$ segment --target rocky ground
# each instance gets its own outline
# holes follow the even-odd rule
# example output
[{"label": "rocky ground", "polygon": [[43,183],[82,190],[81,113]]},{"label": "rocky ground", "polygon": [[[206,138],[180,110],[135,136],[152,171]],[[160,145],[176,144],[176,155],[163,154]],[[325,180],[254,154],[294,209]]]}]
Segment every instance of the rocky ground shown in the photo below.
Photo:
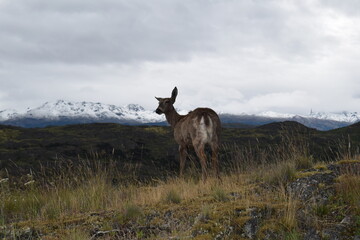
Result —
[{"label": "rocky ground", "polygon": [[[131,205],[120,211],[115,209],[110,211],[88,213],[62,219],[27,221],[0,227],[0,239],[137,239],[283,239],[304,239],[308,240],[327,239],[347,239],[360,240],[360,200],[357,195],[347,197],[341,193],[345,187],[359,187],[360,161],[343,161],[338,163],[323,165],[297,172],[296,177],[291,181],[281,186],[276,186],[255,180],[244,183],[244,191],[221,191],[221,187],[209,195],[201,195],[196,198],[180,201],[175,198],[150,206],[141,206]],[[355,178],[355,186],[351,182],[341,186],[342,178]]]}]

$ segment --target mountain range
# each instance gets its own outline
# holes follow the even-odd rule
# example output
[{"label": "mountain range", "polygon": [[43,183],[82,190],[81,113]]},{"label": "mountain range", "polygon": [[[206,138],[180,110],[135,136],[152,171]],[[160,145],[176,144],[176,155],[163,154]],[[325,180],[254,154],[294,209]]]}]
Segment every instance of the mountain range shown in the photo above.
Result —
[{"label": "mountain range", "polygon": [[[47,102],[40,106],[35,108],[29,109],[25,112],[20,112],[8,109],[0,111],[0,124],[11,125],[25,127],[43,127],[51,125],[62,125],[84,123],[94,123],[99,122],[127,124],[130,125],[142,125],[146,124],[153,125],[166,125],[166,121],[164,117],[155,113],[154,111],[147,110],[137,104],[131,104],[122,107],[108,104],[88,102],[74,102],[62,100],[52,102]],[[320,130],[328,130],[347,126],[360,121],[360,113],[354,112],[328,113],[311,112],[307,115],[283,114],[272,112],[265,112],[258,114],[233,114],[221,113],[220,117],[224,126],[239,127],[251,127],[265,124],[273,122],[289,121],[296,121],[303,124],[308,127]]]}]

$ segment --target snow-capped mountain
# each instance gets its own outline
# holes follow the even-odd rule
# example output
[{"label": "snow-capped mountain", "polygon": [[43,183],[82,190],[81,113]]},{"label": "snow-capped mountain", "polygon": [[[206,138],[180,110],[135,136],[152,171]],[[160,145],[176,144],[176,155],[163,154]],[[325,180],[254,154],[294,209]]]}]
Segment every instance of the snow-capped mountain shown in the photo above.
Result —
[{"label": "snow-capped mountain", "polygon": [[39,119],[43,118],[57,120],[64,117],[71,118],[87,118],[104,120],[105,119],[132,120],[137,121],[141,123],[150,122],[154,122],[163,121],[163,119],[157,114],[153,112],[145,110],[144,108],[139,105],[135,104],[130,104],[124,107],[121,107],[113,105],[99,103],[85,102],[72,102],[61,100],[54,102],[47,102],[41,106],[33,109],[28,110],[22,117],[29,118],[35,118]]},{"label": "snow-capped mountain", "polygon": [[[88,102],[74,102],[62,100],[52,102],[47,102],[37,108],[29,109],[26,112],[20,113],[14,110],[6,110],[0,111],[0,124],[6,124],[25,127],[42,127],[50,125],[61,125],[81,123],[106,122],[129,124],[135,125],[138,124],[164,124],[166,117],[157,114],[153,111],[146,110],[138,104],[131,104],[121,107],[113,105],[107,104]],[[234,115],[225,113],[220,115],[222,122],[226,124],[243,124],[255,126],[273,122],[285,121],[287,120],[299,122],[309,127],[321,130],[327,130],[346,126],[354,123],[360,121],[360,116],[357,112],[325,113],[316,113],[311,111],[309,115],[305,115],[285,114],[273,112],[265,112],[257,114],[246,114]],[[183,111],[179,112],[183,114],[187,112]]]},{"label": "snow-capped mountain", "polygon": [[289,119],[298,117],[309,118],[334,121],[343,122],[354,123],[360,121],[360,113],[354,112],[347,112],[345,111],[337,113],[313,112],[312,110],[309,115],[304,115],[288,114],[278,113],[270,111],[265,112],[256,115],[259,116],[273,118],[282,118]]},{"label": "snow-capped mountain", "polygon": [[343,122],[347,122],[354,123],[360,121],[360,113],[356,112],[346,112],[346,111],[338,113],[331,113],[317,112],[315,113],[311,111],[310,115],[309,115],[310,117],[318,119],[331,120]]},{"label": "snow-capped mountain", "polygon": [[18,114],[16,110],[12,109],[7,109],[3,110],[0,110],[0,122],[3,121],[5,121],[9,119],[15,118]]},{"label": "snow-capped mountain", "polygon": [[61,100],[54,102],[47,102],[36,108],[30,109],[23,113],[18,113],[13,110],[8,110],[0,111],[0,122],[7,124],[27,127],[31,126],[32,127],[51,125],[61,125],[73,123],[107,122],[121,123],[134,124],[155,123],[164,121],[164,117],[159,115],[152,111],[146,110],[138,104],[130,104],[123,107],[107,104],[88,102],[73,102]]}]

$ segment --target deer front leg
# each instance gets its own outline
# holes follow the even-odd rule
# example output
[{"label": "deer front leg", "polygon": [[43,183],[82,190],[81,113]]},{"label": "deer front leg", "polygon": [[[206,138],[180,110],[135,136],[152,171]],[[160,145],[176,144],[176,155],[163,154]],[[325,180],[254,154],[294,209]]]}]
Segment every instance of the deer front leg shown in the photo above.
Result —
[{"label": "deer front leg", "polygon": [[183,177],[183,173],[185,165],[187,154],[186,146],[184,146],[180,145],[179,147],[180,163],[180,175],[181,179]]}]

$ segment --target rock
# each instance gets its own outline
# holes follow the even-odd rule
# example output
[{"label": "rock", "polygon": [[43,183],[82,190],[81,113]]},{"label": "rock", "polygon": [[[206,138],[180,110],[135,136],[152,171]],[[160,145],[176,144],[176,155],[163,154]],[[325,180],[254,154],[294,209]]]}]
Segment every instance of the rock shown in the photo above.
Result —
[{"label": "rock", "polygon": [[346,162],[348,163],[330,164],[327,167],[327,168],[337,175],[337,176],[343,174],[360,175],[360,163],[358,162]]},{"label": "rock", "polygon": [[249,209],[248,209],[250,217],[252,217],[244,224],[243,231],[245,233],[241,234],[248,238],[253,239],[254,239],[259,228],[262,216],[263,216],[261,212],[256,208],[251,208]]},{"label": "rock", "polygon": [[229,192],[230,197],[233,197],[235,200],[238,199],[242,198],[242,194],[240,193],[235,192],[231,192],[230,194]]},{"label": "rock", "polygon": [[347,217],[343,217],[345,218],[340,222],[341,224],[350,225],[352,222],[352,220],[350,216],[345,216]]},{"label": "rock", "polygon": [[[330,216],[338,215],[334,212],[328,213],[326,212],[332,200],[336,193],[335,188],[335,179],[342,174],[359,174],[359,163],[344,164],[329,164],[326,171],[303,171],[305,177],[299,178],[295,181],[288,184],[287,189],[288,193],[301,200],[301,205],[296,214],[299,229],[303,234],[303,239],[308,240],[329,239],[336,240],[357,238],[354,236],[351,238],[347,235],[354,224],[353,216],[349,215],[344,217],[340,222],[334,221],[329,221],[325,224],[321,224],[317,227],[317,231],[314,227],[314,214],[321,218],[327,217],[327,221]],[[323,207],[325,212],[321,212]]]},{"label": "rock", "polygon": [[[300,178],[295,181],[287,185],[287,190],[296,197],[303,201],[309,201],[310,199],[314,200],[316,204],[327,204],[329,197],[333,195],[335,191],[333,187],[334,180],[336,176],[334,173],[316,173],[307,177]],[[324,187],[320,187],[320,183],[322,186]]]},{"label": "rock", "polygon": [[337,231],[333,229],[324,229],[322,232],[322,238],[327,239],[336,240],[340,240],[341,238],[340,239],[341,234]]},{"label": "rock", "polygon": [[171,210],[169,210],[164,213],[164,218],[168,219],[172,217],[173,213]]},{"label": "rock", "polygon": [[264,231],[264,237],[261,239],[266,240],[282,239],[280,235],[274,231],[269,229],[268,229]]},{"label": "rock", "polygon": [[234,229],[232,226],[228,226],[225,230],[220,232],[220,233],[215,236],[214,240],[230,239],[229,238],[229,236],[233,233]]},{"label": "rock", "polygon": [[304,240],[321,240],[321,238],[318,232],[319,231],[315,231],[317,230],[313,228],[309,230],[304,236]]},{"label": "rock", "polygon": [[39,231],[33,228],[27,227],[23,229],[5,229],[7,228],[1,229],[0,235],[1,239],[15,239],[22,240],[35,239],[41,239],[41,235]]}]

